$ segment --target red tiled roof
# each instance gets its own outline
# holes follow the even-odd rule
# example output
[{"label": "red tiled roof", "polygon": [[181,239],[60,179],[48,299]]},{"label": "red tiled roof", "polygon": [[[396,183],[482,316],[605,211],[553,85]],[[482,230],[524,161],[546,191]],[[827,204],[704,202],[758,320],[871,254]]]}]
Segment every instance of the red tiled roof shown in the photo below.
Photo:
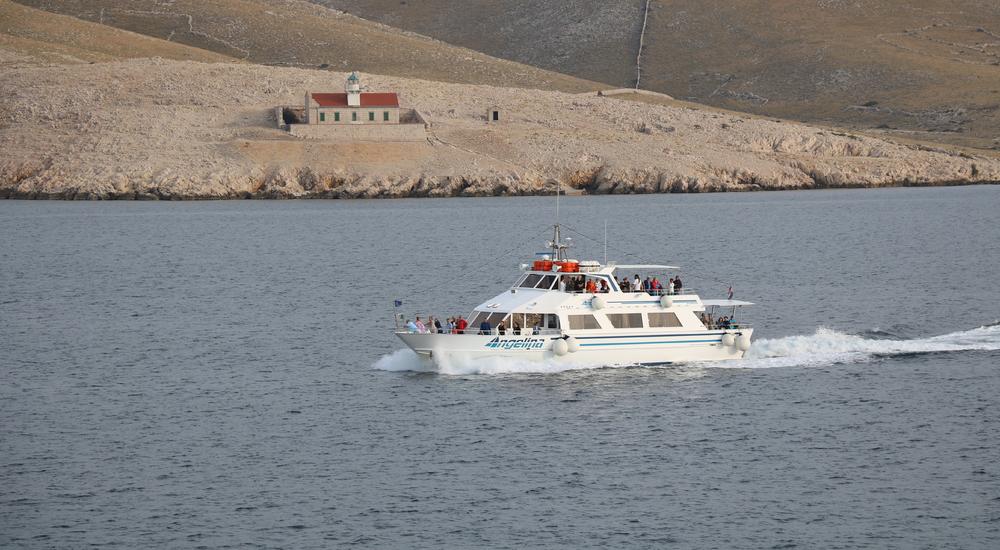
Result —
[{"label": "red tiled roof", "polygon": [[[360,93],[360,99],[361,107],[399,107],[399,101],[396,93]],[[312,98],[320,107],[348,107],[347,98],[347,93],[312,93]]]}]

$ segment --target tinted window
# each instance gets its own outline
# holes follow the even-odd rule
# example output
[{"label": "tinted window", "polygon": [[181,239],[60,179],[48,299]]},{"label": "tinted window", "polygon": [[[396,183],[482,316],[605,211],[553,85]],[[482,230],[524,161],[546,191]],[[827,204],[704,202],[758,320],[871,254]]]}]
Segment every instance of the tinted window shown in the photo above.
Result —
[{"label": "tinted window", "polygon": [[649,327],[680,327],[682,326],[676,314],[668,312],[662,312],[658,313],[648,313]]},{"label": "tinted window", "polygon": [[593,315],[586,314],[584,315],[568,315],[569,321],[570,329],[577,330],[582,330],[599,329],[600,327],[596,319]]},{"label": "tinted window", "polygon": [[535,288],[546,290],[551,289],[552,286],[555,280],[555,276],[551,275],[546,276],[542,277],[541,281]]},{"label": "tinted window", "polygon": [[625,314],[607,314],[608,319],[614,327],[618,329],[635,328],[642,328],[642,319],[641,313],[627,313]]},{"label": "tinted window", "polygon": [[542,277],[541,275],[535,274],[528,274],[520,286],[527,288],[534,288],[538,284]]}]

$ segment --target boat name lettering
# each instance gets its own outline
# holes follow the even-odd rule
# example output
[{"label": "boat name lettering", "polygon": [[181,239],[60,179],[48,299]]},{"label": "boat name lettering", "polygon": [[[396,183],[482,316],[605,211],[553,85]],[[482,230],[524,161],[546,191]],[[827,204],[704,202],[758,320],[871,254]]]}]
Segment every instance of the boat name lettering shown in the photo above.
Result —
[{"label": "boat name lettering", "polygon": [[503,349],[507,350],[514,349],[523,349],[528,350],[539,349],[543,349],[545,343],[545,339],[533,338],[502,339],[499,337],[495,337],[484,346],[491,349]]}]

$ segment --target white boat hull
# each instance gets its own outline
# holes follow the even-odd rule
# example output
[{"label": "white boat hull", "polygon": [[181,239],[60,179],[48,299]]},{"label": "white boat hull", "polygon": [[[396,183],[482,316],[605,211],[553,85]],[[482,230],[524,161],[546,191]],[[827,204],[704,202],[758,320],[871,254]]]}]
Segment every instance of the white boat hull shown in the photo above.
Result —
[{"label": "white boat hull", "polygon": [[[396,332],[397,336],[421,357],[437,362],[449,360],[474,360],[488,358],[507,358],[524,361],[552,361],[580,365],[605,365],[609,366],[682,363],[741,359],[747,353],[734,345],[724,345],[722,341],[723,331],[689,331],[691,332],[601,335],[574,335],[579,345],[579,350],[560,356],[553,351],[553,343],[563,337],[555,335],[519,336],[509,335],[445,334]],[[731,334],[752,335],[752,329],[729,330]]]}]

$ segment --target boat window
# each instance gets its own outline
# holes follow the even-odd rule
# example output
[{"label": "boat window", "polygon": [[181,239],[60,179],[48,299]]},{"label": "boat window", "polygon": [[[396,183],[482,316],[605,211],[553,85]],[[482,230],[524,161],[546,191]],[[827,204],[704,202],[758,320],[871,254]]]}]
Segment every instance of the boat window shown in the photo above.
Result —
[{"label": "boat window", "polygon": [[527,277],[527,275],[522,275],[513,286],[516,287],[521,287],[523,282]]},{"label": "boat window", "polygon": [[502,312],[496,313],[490,313],[486,320],[490,324],[492,328],[496,328],[501,321],[503,321],[507,314]]},{"label": "boat window", "polygon": [[617,329],[642,328],[642,317],[641,313],[627,313],[623,314],[607,314],[607,316],[612,325]]},{"label": "boat window", "polygon": [[476,312],[472,319],[468,323],[468,327],[478,327],[481,323],[489,314],[485,312]]},{"label": "boat window", "polygon": [[534,287],[540,289],[547,290],[551,289],[555,280],[555,275],[547,275],[541,278],[541,281]]},{"label": "boat window", "polygon": [[587,314],[582,315],[568,315],[569,323],[569,328],[575,330],[588,330],[601,328],[593,315]]},{"label": "boat window", "polygon": [[546,324],[546,328],[553,329],[559,329],[559,317],[555,314],[546,314],[547,323]]},{"label": "boat window", "polygon": [[675,313],[667,312],[659,312],[655,313],[648,313],[649,327],[681,327],[682,325]]},{"label": "boat window", "polygon": [[539,282],[542,278],[542,276],[537,274],[528,274],[519,286],[525,288],[534,288]]}]

